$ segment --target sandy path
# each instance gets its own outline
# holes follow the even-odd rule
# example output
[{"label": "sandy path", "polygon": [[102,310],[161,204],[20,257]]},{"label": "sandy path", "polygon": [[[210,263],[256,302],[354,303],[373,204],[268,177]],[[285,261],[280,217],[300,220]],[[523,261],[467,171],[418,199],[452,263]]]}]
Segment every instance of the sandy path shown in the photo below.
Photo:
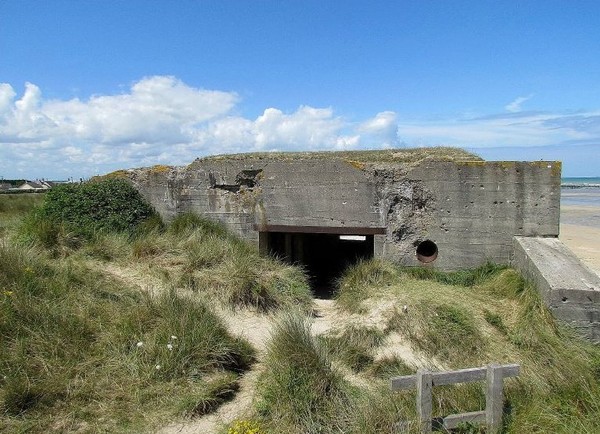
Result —
[{"label": "sandy path", "polygon": [[[216,433],[220,429],[233,421],[250,415],[252,411],[252,406],[255,396],[256,383],[264,367],[262,363],[275,318],[267,315],[259,315],[250,311],[233,311],[221,308],[218,312],[232,333],[244,337],[249,340],[258,351],[258,362],[240,379],[240,390],[233,400],[223,405],[213,413],[193,420],[186,420],[173,423],[159,430],[156,434],[201,434]],[[314,299],[314,315],[311,330],[314,335],[324,334],[351,323],[367,325],[377,327],[383,327],[386,312],[394,303],[386,303],[369,306],[369,313],[365,315],[352,315],[337,310],[334,300]],[[409,346],[398,336],[391,335],[389,345],[384,345],[376,358],[388,356],[393,354],[401,356],[407,362],[416,366],[424,365],[424,361],[417,357]],[[349,381],[361,387],[369,387],[369,383],[363,378],[348,372],[346,376]]]},{"label": "sandy path", "polygon": [[[228,309],[218,309],[217,313],[221,316],[231,333],[246,338],[257,350],[257,361],[248,372],[244,374],[239,383],[240,389],[233,400],[220,406],[214,413],[193,420],[181,421],[169,425],[159,430],[156,434],[198,434],[216,433],[222,427],[237,419],[243,418],[251,413],[256,389],[256,384],[264,367],[262,363],[275,318],[268,315],[262,315],[246,310],[233,311]],[[327,332],[334,324],[339,323],[339,316],[336,312],[332,300],[315,300],[315,309],[316,317],[315,321],[318,325],[313,324],[313,333],[318,334]]]}]

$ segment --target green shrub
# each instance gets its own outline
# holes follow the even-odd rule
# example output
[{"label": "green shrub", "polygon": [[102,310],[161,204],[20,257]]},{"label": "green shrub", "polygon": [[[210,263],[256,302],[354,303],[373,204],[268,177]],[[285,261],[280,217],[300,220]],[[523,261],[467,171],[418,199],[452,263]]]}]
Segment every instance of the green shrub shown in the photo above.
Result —
[{"label": "green shrub", "polygon": [[55,222],[65,224],[69,230],[88,238],[96,232],[108,231],[133,233],[137,225],[155,215],[155,211],[129,182],[119,179],[105,179],[97,181],[80,184],[66,184],[60,185],[48,191],[43,205],[41,209],[41,215],[45,218]]}]

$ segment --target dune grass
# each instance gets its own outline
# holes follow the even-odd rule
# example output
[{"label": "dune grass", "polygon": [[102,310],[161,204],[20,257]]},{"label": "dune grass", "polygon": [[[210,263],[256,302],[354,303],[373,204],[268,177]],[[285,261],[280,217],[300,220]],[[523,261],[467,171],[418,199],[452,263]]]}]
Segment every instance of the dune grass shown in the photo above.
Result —
[{"label": "dune grass", "polygon": [[43,202],[45,195],[43,194],[0,194],[0,240],[12,233],[21,222],[23,215],[29,212],[36,207],[40,206]]},{"label": "dune grass", "polygon": [[126,288],[119,282],[73,261],[51,262],[32,251],[5,246],[0,248],[0,319],[0,431],[13,432],[28,430],[39,432],[46,430],[96,432],[127,432],[158,424],[161,418],[182,414],[197,414],[210,408],[253,361],[254,351],[246,341],[230,336],[221,321],[203,304],[170,292],[154,297]]},{"label": "dune grass", "polygon": [[[350,323],[332,335],[311,339],[307,322],[282,322],[274,336],[260,391],[261,399],[256,414],[263,432],[376,433],[393,432],[397,423],[403,421],[403,432],[419,432],[415,419],[415,391],[390,392],[389,377],[414,373],[417,367],[403,359],[401,354],[375,359],[373,350],[385,344],[391,334],[399,334],[418,353],[426,357],[428,368],[442,370],[482,366],[491,363],[519,363],[522,368],[520,377],[505,381],[505,406],[502,433],[544,432],[561,433],[600,433],[600,349],[580,338],[552,318],[534,287],[512,269],[487,264],[477,269],[448,273],[401,269],[376,261],[358,264],[341,278],[337,301],[342,308],[351,308],[356,321],[362,314],[368,319],[370,306],[393,301],[386,325],[380,329]],[[480,410],[486,406],[482,383],[438,387],[434,389],[434,416]],[[341,392],[325,404],[309,393],[295,394],[290,385],[304,384],[306,378],[317,378],[331,372],[337,373],[335,390]],[[343,376],[339,363],[358,374],[361,381],[356,383]],[[486,432],[484,428],[466,425],[455,432],[468,433]],[[293,415],[302,414],[295,405],[320,413],[296,419]],[[307,426],[307,421],[321,421]],[[291,368],[301,366],[301,371]]]},{"label": "dune grass", "polygon": [[[374,357],[390,336],[399,336],[418,354],[426,358],[428,367],[442,370],[481,366],[491,362],[522,364],[521,376],[505,381],[506,404],[503,432],[600,433],[600,350],[554,321],[533,286],[512,269],[487,264],[477,269],[446,273],[422,269],[403,269],[381,260],[364,261],[349,269],[339,280],[335,303],[355,318],[368,318],[374,306],[389,306],[383,327],[350,324],[325,337],[313,338],[310,329],[311,296],[303,270],[264,257],[219,225],[190,214],[181,216],[168,226],[151,217],[129,232],[97,231],[89,237],[73,236],[67,226],[49,229],[46,244],[40,236],[45,230],[25,221],[17,238],[17,222],[23,214],[3,208],[0,217],[13,216],[0,244],[0,432],[148,432],[178,417],[197,417],[211,412],[235,395],[240,374],[251,365],[256,354],[246,341],[230,335],[210,306],[217,303],[236,309],[250,308],[258,314],[299,308],[293,313],[282,314],[267,349],[254,413],[248,420],[233,422],[230,433],[392,433],[398,421],[415,421],[415,391],[390,392],[389,376],[411,374],[418,367],[398,354]],[[434,415],[480,410],[484,400],[481,384],[434,388]],[[147,291],[133,278],[123,279],[115,270],[159,282],[160,292]],[[22,236],[38,230],[35,243]],[[405,432],[418,432],[416,424],[407,423]],[[466,427],[461,432],[478,432],[476,428]]]},{"label": "dune grass", "polygon": [[[71,226],[55,220],[49,230],[44,226],[47,220],[27,217],[25,211],[37,212],[33,203],[14,213],[15,219],[0,247],[0,432],[144,432],[167,424],[175,418],[200,416],[214,411],[237,393],[239,376],[253,364],[255,351],[247,341],[232,336],[211,309],[218,300],[235,307],[248,307],[261,311],[291,305],[310,306],[311,300],[306,278],[301,270],[259,256],[257,250],[225,230],[223,226],[192,215],[183,215],[171,225],[164,225],[152,215],[130,231],[98,230],[85,235],[70,233]],[[164,276],[159,291],[147,291],[133,278],[121,278],[141,268],[154,276]],[[201,281],[207,284],[191,288],[184,277],[194,280],[204,273],[212,277]],[[231,274],[243,269],[235,279]]]},{"label": "dune grass", "polygon": [[306,319],[298,314],[288,313],[281,318],[275,327],[267,351],[265,362],[266,369],[258,386],[259,394],[258,412],[267,432],[306,433],[329,432],[336,430],[343,433],[343,425],[339,418],[339,409],[345,407],[350,399],[349,385],[345,382],[342,376],[332,365],[330,357],[324,347],[311,335],[309,325]]},{"label": "dune grass", "polygon": [[[491,362],[522,364],[522,373],[519,378],[505,382],[505,391],[507,396],[504,433],[534,432],[591,433],[600,431],[600,393],[599,348],[579,338],[574,332],[555,321],[533,286],[512,269],[487,264],[477,269],[448,273],[417,269],[399,269],[394,279],[379,281],[382,265],[373,268],[372,275],[365,274],[364,264],[359,264],[362,272],[350,268],[340,282],[353,282],[354,287],[340,285],[338,299],[348,306],[345,296],[351,298],[355,313],[375,300],[395,300],[395,306],[389,316],[385,334],[398,333],[419,353],[427,355],[431,364],[439,369],[456,369],[484,365]],[[436,388],[434,392],[434,413],[439,415],[482,409],[481,385]],[[362,374],[373,379],[388,367],[395,367],[404,376],[410,369],[405,362],[392,359],[373,361]],[[343,294],[348,287],[350,294]],[[360,288],[358,298],[356,288]]]}]

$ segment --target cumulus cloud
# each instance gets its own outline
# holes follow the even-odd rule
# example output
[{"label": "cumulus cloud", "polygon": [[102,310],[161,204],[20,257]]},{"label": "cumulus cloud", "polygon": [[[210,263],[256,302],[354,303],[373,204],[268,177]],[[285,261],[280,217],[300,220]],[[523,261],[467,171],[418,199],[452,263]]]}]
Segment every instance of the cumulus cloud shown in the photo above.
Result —
[{"label": "cumulus cloud", "polygon": [[514,113],[519,112],[522,110],[521,105],[533,97],[533,94],[531,94],[527,96],[520,96],[508,104],[504,107],[508,112]]},{"label": "cumulus cloud", "polygon": [[335,150],[396,147],[405,142],[413,146],[448,145],[474,148],[506,146],[534,146],[600,143],[600,112],[585,112],[568,114],[519,112],[521,104],[532,96],[518,98],[506,107],[513,112],[488,117],[421,121],[401,118],[393,111],[382,111],[371,118],[351,121],[336,113],[331,107],[319,108],[303,105],[290,113],[271,106],[253,119],[235,114],[240,98],[236,93],[195,88],[170,75],[142,78],[123,93],[112,95],[95,95],[87,99],[53,100],[44,98],[40,88],[28,82],[20,97],[10,84],[0,83],[0,177],[45,177],[60,178],[88,176],[121,168],[146,166],[156,164],[187,164],[197,157],[209,154],[277,150]]},{"label": "cumulus cloud", "polygon": [[194,88],[173,77],[165,76],[152,76],[133,84],[127,92],[116,95],[95,95],[86,100],[44,100],[40,88],[28,82],[20,99],[10,84],[0,84],[0,170],[23,170],[28,164],[41,166],[42,162],[34,157],[46,149],[44,164],[64,168],[65,174],[76,169],[90,174],[121,167],[160,163],[184,164],[204,154],[279,149],[347,149],[358,145],[360,137],[341,134],[349,124],[334,114],[332,108],[317,108],[302,106],[292,113],[285,113],[276,108],[268,108],[254,120],[230,114],[240,99],[236,93]]}]

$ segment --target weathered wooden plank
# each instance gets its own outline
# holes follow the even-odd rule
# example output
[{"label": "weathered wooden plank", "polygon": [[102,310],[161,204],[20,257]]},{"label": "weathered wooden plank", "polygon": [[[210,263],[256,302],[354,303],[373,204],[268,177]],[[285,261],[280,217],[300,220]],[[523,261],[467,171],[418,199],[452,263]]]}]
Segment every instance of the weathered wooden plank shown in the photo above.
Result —
[{"label": "weathered wooden plank", "polygon": [[432,374],[432,380],[434,385],[437,386],[461,383],[467,383],[479,381],[483,381],[485,379],[487,368],[470,368],[461,370],[442,372],[437,372]]},{"label": "weathered wooden plank", "polygon": [[476,424],[485,423],[486,419],[486,411],[475,411],[477,412],[472,412],[450,415],[443,418],[443,428],[448,429],[454,429],[458,427],[461,423],[471,423]]},{"label": "weathered wooden plank", "polygon": [[520,365],[518,364],[511,364],[507,365],[501,365],[503,378],[514,377],[519,376],[520,374]]},{"label": "weathered wooden plank", "polygon": [[406,376],[396,377],[391,379],[391,388],[393,391],[400,390],[411,389],[416,387],[416,375]]},{"label": "weathered wooden plank", "polygon": [[[434,386],[481,381],[485,380],[488,368],[486,367],[482,367],[480,368],[472,368],[454,371],[442,372],[433,373],[433,384]],[[503,378],[518,376],[520,368],[519,365],[512,364],[512,365],[495,366],[501,370]]]},{"label": "weathered wooden plank", "polygon": [[499,432],[502,423],[503,403],[503,370],[501,366],[492,364],[488,366],[487,371],[486,405],[486,421],[488,429],[488,433],[495,434]]},{"label": "weathered wooden plank", "polygon": [[418,370],[416,379],[417,387],[417,412],[422,433],[432,433],[432,373],[426,370]]},{"label": "weathered wooden plank", "polygon": [[[486,380],[487,367],[482,367],[478,368],[472,368],[453,371],[441,372],[432,373],[432,381],[434,386],[481,381]],[[416,386],[416,375],[397,377],[391,379],[391,390],[399,390],[410,389]],[[509,364],[500,366],[503,378],[514,377],[519,375],[521,367],[517,364]]]}]

